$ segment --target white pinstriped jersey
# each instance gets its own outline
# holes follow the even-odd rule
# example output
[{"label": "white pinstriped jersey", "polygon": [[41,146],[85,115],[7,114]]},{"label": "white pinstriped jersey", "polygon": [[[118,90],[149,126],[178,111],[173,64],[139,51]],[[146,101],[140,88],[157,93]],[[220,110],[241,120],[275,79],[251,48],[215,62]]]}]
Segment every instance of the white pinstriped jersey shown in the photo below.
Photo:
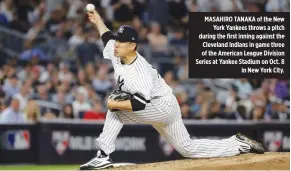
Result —
[{"label": "white pinstriped jersey", "polygon": [[109,40],[104,49],[103,54],[104,58],[110,59],[112,62],[115,71],[114,75],[120,90],[133,94],[137,93],[143,96],[146,100],[150,100],[156,97],[159,97],[171,94],[173,90],[166,84],[164,80],[159,74],[156,69],[155,69],[137,52],[137,57],[135,61],[131,64],[127,65],[128,64],[122,64],[120,57],[114,56],[114,46],[115,40]]},{"label": "white pinstriped jersey", "polygon": [[[185,126],[184,126],[179,105],[176,98],[172,93],[171,89],[159,75],[155,69],[140,55],[138,54],[136,59],[131,65],[125,65],[121,64],[120,58],[114,56],[114,40],[109,40],[103,52],[105,58],[111,59],[115,72],[115,77],[121,90],[128,92],[132,94],[138,93],[140,95],[144,96],[146,100],[151,100],[151,102],[147,104],[144,110],[129,112],[124,111],[112,112],[108,110],[103,130],[97,140],[98,147],[108,155],[115,151],[115,140],[122,128],[124,123],[136,123],[151,124],[162,136],[166,138],[167,142],[171,143],[179,153],[186,157],[193,158],[204,158],[230,156],[240,154],[240,150],[248,152],[250,147],[242,143],[238,143],[234,136],[225,139],[219,140],[198,139],[192,140]],[[158,96],[163,96],[159,98],[153,98]]]}]

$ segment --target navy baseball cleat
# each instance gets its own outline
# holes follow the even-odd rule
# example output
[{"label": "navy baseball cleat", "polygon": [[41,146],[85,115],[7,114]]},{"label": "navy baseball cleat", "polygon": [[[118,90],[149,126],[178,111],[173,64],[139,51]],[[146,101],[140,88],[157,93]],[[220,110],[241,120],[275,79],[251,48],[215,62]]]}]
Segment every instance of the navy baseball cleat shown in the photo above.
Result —
[{"label": "navy baseball cleat", "polygon": [[265,150],[262,144],[257,142],[256,141],[249,138],[244,135],[243,135],[239,133],[235,135],[235,139],[240,143],[241,147],[240,149],[239,149],[241,153],[248,153],[246,152],[253,153],[262,154],[266,151]]},{"label": "navy baseball cleat", "polygon": [[88,162],[80,166],[80,170],[95,170],[109,168],[113,167],[113,163],[109,156],[105,154],[102,150],[98,150],[96,156],[97,157],[95,157]]}]

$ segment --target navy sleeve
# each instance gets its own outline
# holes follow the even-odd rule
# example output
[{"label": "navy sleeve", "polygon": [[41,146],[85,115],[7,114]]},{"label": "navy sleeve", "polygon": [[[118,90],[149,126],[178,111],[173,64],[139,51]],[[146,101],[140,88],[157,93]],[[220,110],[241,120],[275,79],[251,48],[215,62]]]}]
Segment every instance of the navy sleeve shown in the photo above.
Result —
[{"label": "navy sleeve", "polygon": [[144,97],[136,93],[132,96],[134,97],[130,100],[132,107],[132,111],[137,111],[144,110],[146,106],[146,103],[150,103],[150,101],[145,99]]},{"label": "navy sleeve", "polygon": [[112,37],[113,33],[110,31],[105,32],[104,34],[102,34],[101,38],[104,45],[105,47],[107,43],[107,42],[112,39]]},{"label": "navy sleeve", "polygon": [[132,111],[137,111],[144,110],[146,106],[146,104],[141,102],[141,101],[138,100],[134,98],[130,100],[132,107]]}]

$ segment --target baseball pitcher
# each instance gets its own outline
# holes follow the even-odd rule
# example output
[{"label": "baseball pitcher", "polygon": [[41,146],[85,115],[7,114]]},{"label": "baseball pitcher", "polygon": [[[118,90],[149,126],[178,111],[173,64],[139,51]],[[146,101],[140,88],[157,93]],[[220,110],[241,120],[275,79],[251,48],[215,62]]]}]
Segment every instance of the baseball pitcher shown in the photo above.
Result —
[{"label": "baseball pitcher", "polygon": [[89,19],[98,29],[105,47],[103,54],[104,58],[111,60],[114,68],[114,75],[118,85],[119,90],[115,91],[108,99],[107,104],[108,110],[102,134],[96,140],[100,148],[97,152],[96,156],[88,162],[80,166],[81,170],[99,169],[111,167],[113,163],[109,156],[115,149],[115,141],[124,124],[133,122],[152,125],[168,142],[172,144],[179,153],[185,157],[190,158],[204,158],[230,156],[251,152],[258,153],[264,153],[264,149],[262,145],[240,134],[234,135],[229,138],[220,140],[198,139],[192,140],[183,123],[181,116],[181,112],[177,101],[170,88],[156,70],[135,50],[137,49],[138,35],[135,29],[129,26],[121,26],[117,32],[113,33],[106,27],[99,14],[95,10],[92,12],[88,12]]}]

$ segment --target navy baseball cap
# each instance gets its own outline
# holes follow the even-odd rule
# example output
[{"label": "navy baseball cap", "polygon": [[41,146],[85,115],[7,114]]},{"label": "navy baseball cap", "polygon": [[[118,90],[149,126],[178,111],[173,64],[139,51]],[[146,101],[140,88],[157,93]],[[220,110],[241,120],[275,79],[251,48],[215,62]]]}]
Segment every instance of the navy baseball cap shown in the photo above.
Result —
[{"label": "navy baseball cap", "polygon": [[136,30],[132,27],[130,26],[124,25],[120,27],[119,28],[117,32],[113,34],[113,38],[116,40],[117,40],[121,42],[132,42],[137,43],[138,39],[138,34]]}]

